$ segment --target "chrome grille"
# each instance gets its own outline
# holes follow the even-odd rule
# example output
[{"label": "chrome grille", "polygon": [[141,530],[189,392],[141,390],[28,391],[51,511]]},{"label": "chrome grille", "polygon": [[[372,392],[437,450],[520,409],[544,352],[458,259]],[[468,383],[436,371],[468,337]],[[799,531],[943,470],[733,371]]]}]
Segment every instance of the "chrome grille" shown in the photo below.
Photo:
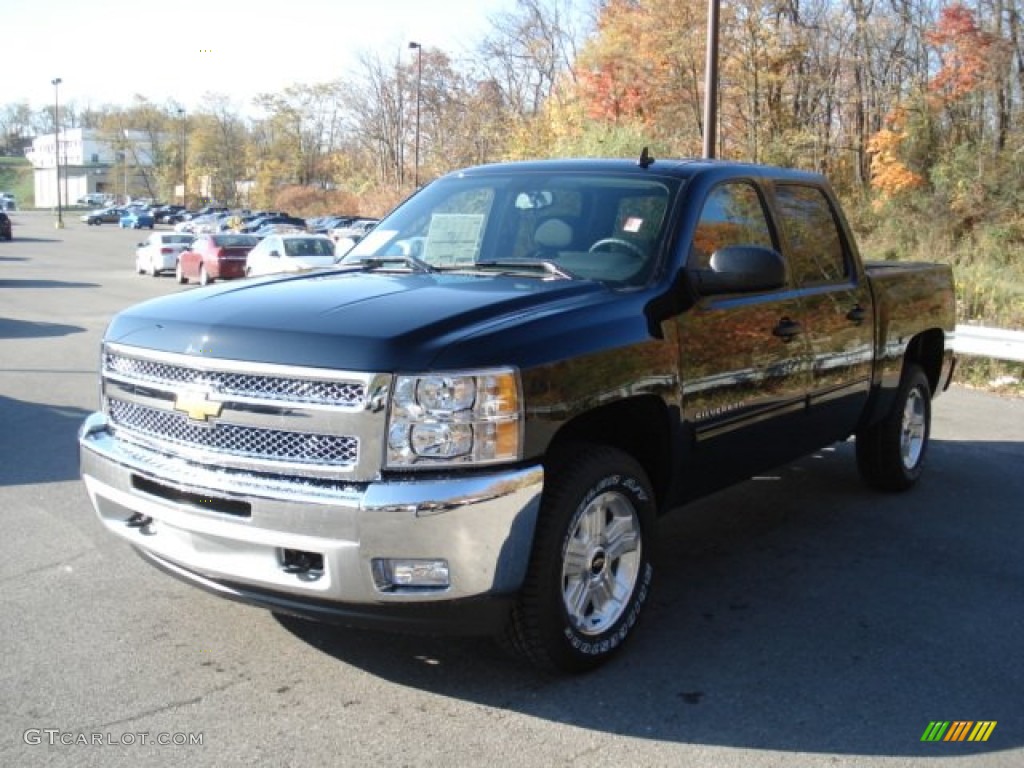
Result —
[{"label": "chrome grille", "polygon": [[103,361],[104,372],[132,380],[166,385],[185,384],[191,385],[204,384],[221,394],[298,403],[310,403],[354,407],[361,405],[366,397],[366,388],[362,382],[321,380],[305,377],[298,378],[226,371],[210,371],[162,362],[130,357],[107,351]]},{"label": "chrome grille", "polygon": [[182,414],[147,407],[111,398],[108,402],[108,413],[115,427],[150,438],[168,442],[186,448],[220,452],[240,457],[279,462],[341,466],[354,465],[358,458],[358,440],[353,437],[286,431],[218,423],[208,426],[198,426]]}]

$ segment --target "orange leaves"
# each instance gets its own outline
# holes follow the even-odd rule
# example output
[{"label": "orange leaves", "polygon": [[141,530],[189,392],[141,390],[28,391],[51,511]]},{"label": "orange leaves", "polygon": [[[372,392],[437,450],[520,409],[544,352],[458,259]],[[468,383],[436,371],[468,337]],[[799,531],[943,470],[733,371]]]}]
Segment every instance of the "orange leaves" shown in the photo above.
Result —
[{"label": "orange leaves", "polygon": [[705,10],[700,0],[608,0],[601,7],[598,23],[598,34],[588,41],[581,54],[577,68],[578,94],[588,119],[620,125],[632,125],[662,135],[682,132],[693,135],[695,127],[685,112],[697,93],[703,69]]},{"label": "orange leaves", "polygon": [[636,79],[631,77],[627,67],[615,61],[603,62],[602,68],[590,71],[581,71],[578,75],[581,91],[584,97],[586,114],[591,119],[616,123],[623,119],[643,119],[643,92],[636,84]]},{"label": "orange leaves", "polygon": [[923,177],[909,169],[898,157],[900,147],[907,137],[905,129],[906,113],[902,107],[896,107],[886,118],[887,126],[873,135],[869,140],[867,148],[872,155],[871,162],[871,185],[880,195],[878,202],[882,203],[901,193],[922,187],[924,183]]}]

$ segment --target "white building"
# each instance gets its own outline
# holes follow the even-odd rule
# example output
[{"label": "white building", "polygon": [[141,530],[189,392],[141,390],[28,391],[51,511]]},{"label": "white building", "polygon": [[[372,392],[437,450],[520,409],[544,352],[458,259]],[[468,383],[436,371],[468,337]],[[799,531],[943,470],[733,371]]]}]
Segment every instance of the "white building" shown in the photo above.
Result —
[{"label": "white building", "polygon": [[[153,166],[152,147],[146,133],[138,131],[126,131],[123,141],[115,142],[98,130],[76,128],[60,131],[60,197],[63,205],[73,204],[85,195],[97,193],[120,199],[147,194],[144,182],[144,169]],[[26,157],[34,168],[35,206],[43,208],[58,206],[57,190],[56,143],[54,134],[45,134],[34,138],[31,148],[26,149]]]}]

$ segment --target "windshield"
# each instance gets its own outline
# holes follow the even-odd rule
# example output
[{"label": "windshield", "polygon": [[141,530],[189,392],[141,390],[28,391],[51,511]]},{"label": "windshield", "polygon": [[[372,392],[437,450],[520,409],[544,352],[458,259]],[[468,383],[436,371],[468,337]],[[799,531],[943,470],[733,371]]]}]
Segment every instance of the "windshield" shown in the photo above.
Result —
[{"label": "windshield", "polygon": [[436,181],[394,211],[347,254],[344,263],[378,259],[400,269],[403,257],[442,270],[471,271],[510,267],[509,262],[540,262],[549,268],[535,273],[547,277],[554,275],[597,280],[613,285],[627,286],[644,284],[654,272],[672,196],[682,182],[668,178],[637,177],[635,173],[603,173],[585,172],[552,174],[509,172],[483,176],[452,176]]}]

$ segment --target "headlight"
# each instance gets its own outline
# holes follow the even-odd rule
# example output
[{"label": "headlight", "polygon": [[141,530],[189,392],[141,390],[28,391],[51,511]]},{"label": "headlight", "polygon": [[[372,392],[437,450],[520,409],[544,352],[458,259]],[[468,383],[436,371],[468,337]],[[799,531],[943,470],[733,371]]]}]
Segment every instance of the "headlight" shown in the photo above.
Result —
[{"label": "headlight", "polygon": [[387,434],[386,463],[387,468],[435,467],[439,465],[489,464],[521,459],[521,401],[518,374],[510,368],[475,372],[437,373],[419,376],[401,375],[395,377]]}]

